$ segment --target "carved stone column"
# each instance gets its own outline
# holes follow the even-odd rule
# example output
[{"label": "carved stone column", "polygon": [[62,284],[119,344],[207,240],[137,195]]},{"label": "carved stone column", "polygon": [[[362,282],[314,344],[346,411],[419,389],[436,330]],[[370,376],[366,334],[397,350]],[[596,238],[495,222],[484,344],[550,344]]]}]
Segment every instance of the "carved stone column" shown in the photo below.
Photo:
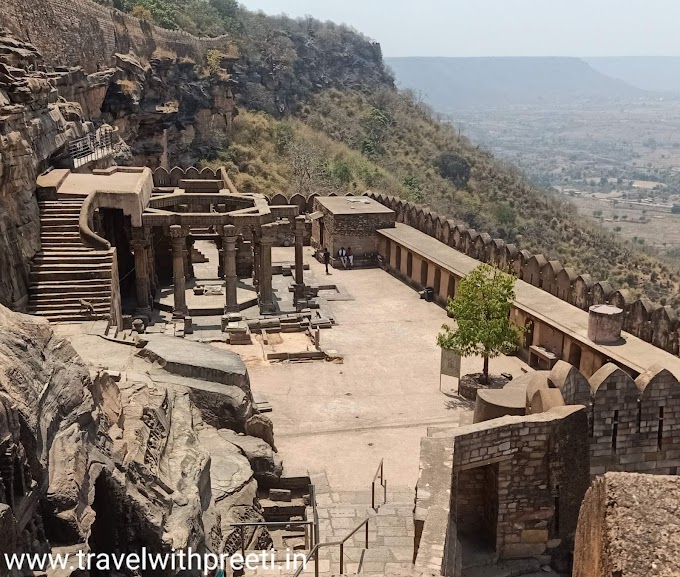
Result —
[{"label": "carved stone column", "polygon": [[256,288],[259,287],[260,279],[261,257],[261,246],[260,241],[261,235],[261,231],[257,229],[253,229],[253,236],[252,240],[253,252],[253,283]]},{"label": "carved stone column", "polygon": [[188,312],[185,293],[186,285],[184,266],[186,255],[186,238],[188,234],[188,230],[179,225],[171,225],[169,231],[170,241],[172,250],[174,297],[173,317],[178,318],[182,318],[186,316]]},{"label": "carved stone column", "polygon": [[151,301],[152,303],[159,288],[155,259],[154,236],[152,227],[147,227],[146,230],[148,230],[149,246],[147,252],[149,272]]},{"label": "carved stone column", "polygon": [[225,272],[226,286],[226,301],[225,312],[239,312],[237,297],[237,272],[236,261],[237,249],[236,245],[238,234],[236,227],[233,225],[224,225],[222,232],[223,256],[224,260],[223,268]]},{"label": "carved stone column", "polygon": [[305,216],[298,216],[295,220],[295,227],[294,231],[295,235],[295,283],[299,286],[304,286],[304,278],[303,274],[304,268],[304,259],[303,254],[305,225]]},{"label": "carved stone column", "polygon": [[273,300],[272,277],[272,260],[271,251],[274,238],[274,230],[277,225],[271,224],[261,226],[262,235],[260,239],[259,294],[260,313],[269,313],[274,312],[276,308]]},{"label": "carved stone column", "polygon": [[135,265],[136,294],[137,304],[136,314],[145,316],[151,318],[151,274],[149,268],[149,252],[151,244],[147,228],[142,227],[132,228],[132,233],[130,245],[134,253]]},{"label": "carved stone column", "polygon": [[187,236],[185,240],[186,249],[184,259],[184,266],[185,280],[188,281],[194,277],[193,270],[192,252],[194,241],[190,236]]}]

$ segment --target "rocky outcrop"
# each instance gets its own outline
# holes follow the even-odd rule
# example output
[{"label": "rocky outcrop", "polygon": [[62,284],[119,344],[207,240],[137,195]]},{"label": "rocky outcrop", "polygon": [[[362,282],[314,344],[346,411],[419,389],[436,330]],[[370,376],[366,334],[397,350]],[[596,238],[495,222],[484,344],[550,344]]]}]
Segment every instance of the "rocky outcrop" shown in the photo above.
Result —
[{"label": "rocky outcrop", "polygon": [[0,29],[0,271],[0,304],[20,309],[26,305],[29,261],[40,248],[38,207],[34,192],[37,175],[50,165],[57,164],[66,154],[67,140],[83,135],[92,127],[82,122],[80,106],[61,101],[47,74],[37,70],[41,62],[41,56],[32,45],[23,42]]},{"label": "rocky outcrop", "polygon": [[[131,145],[131,157],[127,162],[133,165],[164,166],[192,166],[202,159],[212,156],[229,128],[236,113],[232,91],[233,84],[228,69],[220,68],[209,73],[201,73],[200,63],[169,53],[160,53],[147,62],[130,53],[115,55],[116,68],[101,106],[102,118],[117,128],[122,139]],[[226,60],[224,65],[230,68],[230,61]]]},{"label": "rocky outcrop", "polygon": [[[234,522],[263,519],[256,497],[258,480],[271,481],[281,475],[282,464],[268,442],[229,430],[212,427],[192,399],[194,380],[167,371],[154,362],[139,357],[135,371],[115,381],[105,370],[91,371],[68,342],[54,336],[48,321],[16,313],[0,306],[0,528],[0,545],[12,551],[44,551],[53,546],[77,545],[91,552],[119,552],[146,547],[154,551],[191,548],[218,551],[240,548],[240,538],[229,525]],[[235,389],[251,398],[246,369],[239,370],[236,354],[229,362],[243,387],[222,385],[226,397]],[[265,529],[248,533],[245,543],[260,546],[272,542]],[[237,424],[242,430],[255,409],[251,408]],[[210,358],[210,345],[196,345],[207,350],[205,358]]]},{"label": "rocky outcrop", "polygon": [[[110,55],[115,67],[86,74],[81,67],[45,68],[41,56],[34,46],[18,39],[5,30],[0,30],[0,271],[0,303],[17,310],[26,310],[30,261],[40,248],[39,211],[35,192],[37,176],[50,167],[74,167],[68,152],[68,142],[95,131],[95,127],[107,122],[115,126],[114,141],[116,163],[146,166],[192,165],[211,154],[216,144],[230,126],[236,112],[229,69],[233,60],[225,58],[208,74],[204,64],[166,51],[158,53],[149,60],[140,60],[133,53]],[[102,166],[108,166],[112,159],[107,156]]]},{"label": "rocky outcrop", "polygon": [[581,505],[575,544],[573,570],[574,577],[621,577],[674,576],[680,574],[680,542],[677,537],[680,524],[677,502],[680,480],[675,476],[622,473],[608,473],[595,479]]}]

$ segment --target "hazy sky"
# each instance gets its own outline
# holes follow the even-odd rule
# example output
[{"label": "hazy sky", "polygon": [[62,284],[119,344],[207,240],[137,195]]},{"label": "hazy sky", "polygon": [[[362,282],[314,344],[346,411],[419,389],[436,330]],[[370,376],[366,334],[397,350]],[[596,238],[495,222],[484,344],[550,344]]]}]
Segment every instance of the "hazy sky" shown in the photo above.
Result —
[{"label": "hazy sky", "polygon": [[274,14],[285,13],[293,17],[311,15],[319,19],[347,23],[381,43],[385,56],[553,56],[680,55],[680,35],[677,30],[680,19],[680,1],[676,0],[241,0],[248,8]]}]

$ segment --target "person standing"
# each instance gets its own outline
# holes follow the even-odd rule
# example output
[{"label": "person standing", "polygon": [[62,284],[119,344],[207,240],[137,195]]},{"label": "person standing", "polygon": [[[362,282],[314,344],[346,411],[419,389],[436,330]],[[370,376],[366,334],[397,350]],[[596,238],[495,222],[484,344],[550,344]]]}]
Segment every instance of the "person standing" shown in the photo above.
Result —
[{"label": "person standing", "polygon": [[349,268],[352,269],[353,267],[353,255],[351,247],[348,247],[346,253],[346,257],[349,263]]},{"label": "person standing", "polygon": [[332,274],[329,271],[330,256],[330,252],[329,252],[327,247],[324,247],[323,254],[323,261],[325,265],[326,274],[328,275]]},{"label": "person standing", "polygon": [[346,269],[347,267],[347,253],[344,247],[341,247],[338,253],[338,255],[344,268]]}]

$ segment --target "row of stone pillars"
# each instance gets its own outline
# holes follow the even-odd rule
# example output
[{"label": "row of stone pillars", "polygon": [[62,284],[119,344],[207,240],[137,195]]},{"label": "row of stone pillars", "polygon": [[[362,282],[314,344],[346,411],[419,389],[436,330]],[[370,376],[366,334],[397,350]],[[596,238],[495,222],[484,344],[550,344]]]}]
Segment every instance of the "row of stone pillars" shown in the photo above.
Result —
[{"label": "row of stone pillars", "polygon": [[[148,227],[133,229],[131,243],[135,258],[136,290],[138,307],[137,314],[150,317],[156,288],[153,284],[155,265],[150,231]],[[260,313],[271,313],[276,310],[272,285],[272,250],[277,224],[264,224],[253,235],[253,251],[254,255],[253,278],[259,297]],[[173,317],[182,318],[188,314],[186,299],[187,261],[188,257],[187,238],[190,233],[190,228],[172,224],[169,228],[172,261],[174,298]],[[237,249],[238,231],[235,225],[224,225],[220,231],[222,239],[222,263],[226,284],[225,312],[239,312],[237,294]],[[295,221],[295,287],[296,295],[303,293],[303,247],[305,227],[305,216],[298,216]]]}]

